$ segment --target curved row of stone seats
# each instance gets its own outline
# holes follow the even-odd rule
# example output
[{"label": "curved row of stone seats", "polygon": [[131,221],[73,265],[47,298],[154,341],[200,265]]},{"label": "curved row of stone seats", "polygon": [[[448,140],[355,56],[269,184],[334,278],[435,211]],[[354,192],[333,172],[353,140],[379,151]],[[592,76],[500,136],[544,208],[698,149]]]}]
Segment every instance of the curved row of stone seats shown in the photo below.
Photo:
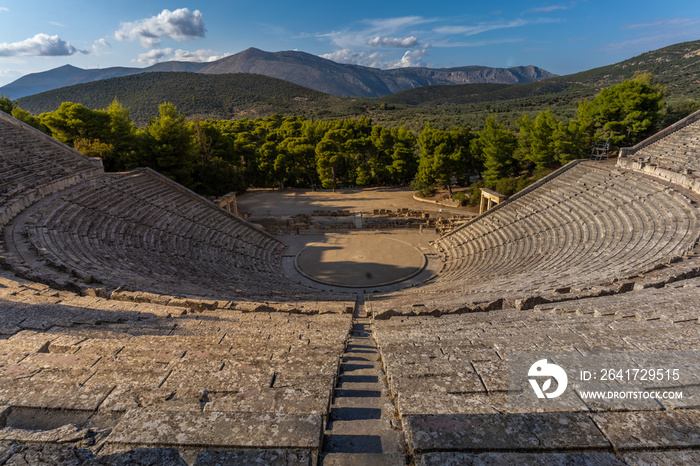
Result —
[{"label": "curved row of stone seats", "polygon": [[[438,464],[436,451],[446,452],[442,459],[478,460],[473,455],[486,452],[502,462],[519,461],[512,451],[529,451],[520,461],[554,461],[562,449],[583,461],[593,454],[604,454],[606,460],[601,464],[617,464],[614,455],[654,456],[659,448],[672,451],[657,457],[662,464],[686,464],[680,459],[699,458],[700,438],[697,434],[700,392],[700,279],[690,279],[659,289],[650,289],[617,295],[541,305],[528,313],[511,309],[462,315],[398,317],[375,322],[373,331],[387,375],[390,390],[396,402],[416,464]],[[569,355],[589,355],[591,362],[603,357],[624,369],[660,367],[679,370],[680,380],[647,379],[631,385],[620,382],[594,382],[606,390],[632,390],[632,386],[645,391],[682,390],[682,397],[666,398],[657,394],[646,399],[594,400],[581,395],[590,386],[570,375],[566,396],[571,396],[567,402],[547,400],[548,404],[535,406],[517,403],[518,397],[530,386],[517,387],[508,384],[515,370],[527,373],[529,365],[519,363],[521,354],[555,359],[561,366]]]},{"label": "curved row of stone seats", "polygon": [[0,273],[0,449],[14,441],[18,453],[38,444],[47,452],[60,447],[102,457],[140,447],[149,449],[153,458],[149,464],[170,462],[162,447],[173,449],[176,458],[188,451],[192,459],[219,449],[224,458],[234,458],[243,449],[266,464],[278,457],[289,457],[292,464],[314,464],[318,455],[342,356],[351,327],[350,314],[299,315],[276,312],[244,312],[218,309],[174,314],[171,307],[147,303],[135,303],[84,297]]},{"label": "curved row of stone seats", "polygon": [[547,294],[564,287],[582,288],[619,281],[679,259],[693,249],[698,238],[697,210],[689,199],[669,187],[632,172],[579,163],[538,187],[510,201],[439,239],[436,244],[444,263],[441,273],[427,285],[395,294],[377,304],[379,308],[420,304],[426,302],[443,303],[447,308],[470,302],[535,294]]},{"label": "curved row of stone seats", "polygon": [[280,274],[279,261],[283,244],[270,235],[256,228],[149,169],[140,169],[126,174],[107,175],[65,190],[58,195],[47,198],[26,212],[25,228],[31,245],[50,264],[90,282],[97,282],[113,289],[117,287],[175,295],[214,297],[296,295],[308,293],[309,289],[294,284]]},{"label": "curved row of stone seats", "polygon": [[622,148],[617,163],[620,167],[644,172],[667,180],[700,194],[700,179],[697,174],[700,170],[700,111],[694,113],[634,146],[629,148]]},{"label": "curved row of stone seats", "polygon": [[45,196],[104,173],[101,160],[90,158],[62,144],[50,137],[0,111],[0,227],[4,226],[22,210]]}]

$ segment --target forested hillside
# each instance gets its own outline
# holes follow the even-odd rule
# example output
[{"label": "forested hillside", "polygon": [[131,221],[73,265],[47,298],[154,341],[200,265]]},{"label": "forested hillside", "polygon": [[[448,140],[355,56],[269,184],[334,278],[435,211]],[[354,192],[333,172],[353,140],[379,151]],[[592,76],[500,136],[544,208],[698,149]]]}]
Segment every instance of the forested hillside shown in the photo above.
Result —
[{"label": "forested hillside", "polygon": [[390,107],[391,111],[378,110],[372,113],[372,119],[390,125],[394,122],[401,122],[414,130],[421,128],[428,122],[437,127],[446,128],[452,126],[480,126],[488,116],[514,129],[515,122],[524,113],[533,118],[541,111],[548,109],[560,119],[574,118],[580,101],[594,98],[602,89],[644,73],[651,73],[657,83],[664,86],[668,117],[662,120],[661,125],[665,126],[678,119],[678,115],[687,114],[700,100],[700,40],[678,44],[645,53],[622,62],[574,74],[529,83],[507,86],[474,84],[470,85],[436,86],[414,89],[382,97],[378,101]]},{"label": "forested hillside", "polygon": [[374,122],[389,127],[404,126],[417,133],[429,122],[434,128],[481,127],[488,116],[511,129],[517,129],[516,121],[525,114],[534,119],[539,112],[549,109],[558,119],[567,120],[575,117],[580,101],[594,98],[602,89],[642,73],[651,73],[657,83],[665,87],[666,117],[661,120],[662,126],[678,119],[679,115],[688,113],[700,98],[700,87],[696,84],[700,71],[700,40],[675,45],[641,55],[619,63],[575,74],[522,84],[471,84],[422,87],[375,99],[349,98],[336,97],[273,78],[248,74],[207,75],[190,73],[150,73],[72,86],[20,99],[19,105],[35,114],[55,110],[64,101],[79,103],[93,109],[106,108],[115,97],[130,110],[133,121],[141,128],[157,115],[158,104],[166,101],[172,103],[189,118],[212,118],[225,119],[266,117],[275,114],[288,116],[303,115],[311,119],[325,119],[368,117]]},{"label": "forested hillside", "polygon": [[190,118],[205,118],[231,119],[245,117],[264,117],[275,113],[289,115],[305,115],[316,118],[334,118],[348,111],[348,101],[281,80],[253,74],[235,74],[213,75],[178,72],[152,72],[71,86],[19,99],[19,105],[32,113],[37,114],[55,110],[64,102],[79,103],[91,109],[105,109],[115,98],[130,111],[131,119],[141,127],[158,114],[158,105],[164,102],[174,103],[179,110]]},{"label": "forested hillside", "polygon": [[[7,99],[0,99],[0,108],[86,154],[102,158],[108,171],[118,171],[147,166],[202,194],[214,196],[251,187],[325,187],[411,184],[418,190],[429,191],[442,184],[450,190],[453,178],[463,183],[473,173],[482,179],[476,186],[486,186],[508,195],[570,160],[589,156],[592,142],[605,141],[616,147],[630,146],[656,131],[667,119],[678,119],[697,108],[697,104],[672,113],[663,99],[667,90],[649,74],[642,74],[600,90],[596,98],[581,100],[572,118],[560,118],[548,108],[531,116],[526,112],[511,112],[515,118],[509,127],[489,115],[473,126],[452,125],[446,130],[428,122],[415,131],[403,125],[388,126],[363,116],[355,118],[312,119],[302,115],[272,115],[265,118],[239,118],[235,120],[188,118],[172,103],[154,104],[158,113],[143,129],[135,125],[127,108],[116,99],[104,110],[93,110],[79,103],[63,102],[56,110],[34,115]],[[503,92],[510,88],[493,88],[492,92]],[[308,94],[320,100],[329,96]],[[298,97],[296,88],[288,96]]]}]

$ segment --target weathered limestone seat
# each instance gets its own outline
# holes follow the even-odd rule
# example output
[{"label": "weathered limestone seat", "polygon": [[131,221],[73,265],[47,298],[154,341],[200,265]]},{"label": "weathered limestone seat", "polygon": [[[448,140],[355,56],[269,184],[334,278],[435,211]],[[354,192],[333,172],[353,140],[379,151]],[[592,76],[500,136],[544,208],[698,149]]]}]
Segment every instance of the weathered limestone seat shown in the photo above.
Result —
[{"label": "weathered limestone seat", "polygon": [[5,447],[29,445],[56,459],[58,444],[65,451],[118,457],[124,451],[147,447],[160,463],[170,455],[159,448],[193,449],[195,456],[216,454],[268,463],[282,456],[312,465],[317,458],[342,355],[351,326],[350,314],[298,315],[281,312],[245,312],[228,309],[214,309],[196,312],[187,308],[84,297],[0,274],[0,453]]},{"label": "weathered limestone seat", "polygon": [[489,213],[442,237],[436,243],[444,262],[442,272],[429,284],[411,291],[402,291],[376,304],[377,311],[409,308],[417,303],[426,303],[428,313],[436,309],[453,309],[472,302],[493,300],[502,297],[515,298],[534,295],[547,295],[560,288],[569,287],[583,288],[623,280],[682,257],[692,250],[698,238],[697,209],[684,195],[666,186],[632,172],[579,163],[554,176],[541,186],[494,209]]},{"label": "weathered limestone seat", "polygon": [[[700,355],[700,324],[697,310],[700,305],[700,279],[692,279],[670,287],[538,306],[526,312],[513,309],[442,317],[422,316],[375,321],[374,334],[386,368],[389,385],[397,405],[416,464],[437,464],[441,461],[478,461],[480,455],[491,456],[495,463],[520,463],[548,464],[559,454],[563,459],[595,462],[590,455],[600,455],[601,464],[618,464],[615,453],[624,459],[642,456],[670,462],[662,464],[682,464],[698,458],[700,443],[697,427],[700,417],[698,406],[700,367],[697,359],[683,358],[685,380],[682,399],[661,399],[644,402],[618,402],[614,406],[582,402],[573,410],[552,404],[549,411],[528,413],[508,403],[508,355],[514,351],[633,352],[693,351]],[[663,382],[646,382],[646,387],[664,387]],[[658,448],[676,450],[651,453]]]},{"label": "weathered limestone seat", "polygon": [[187,191],[148,169],[141,169],[127,174],[107,175],[70,188],[33,206],[18,230],[26,230],[28,245],[22,247],[22,239],[17,240],[19,255],[29,257],[33,251],[55,268],[63,269],[89,283],[99,283],[112,290],[118,287],[168,294],[221,297],[246,296],[279,296],[309,293],[310,289],[295,285],[279,273],[279,256],[283,245],[279,241]]},{"label": "weathered limestone seat", "polygon": [[0,227],[4,226],[14,217],[28,206],[47,195],[105,173],[99,159],[91,159],[78,152],[64,146],[53,139],[37,131],[0,111]]},{"label": "weathered limestone seat", "polygon": [[694,113],[636,145],[630,148],[622,148],[617,162],[618,166],[643,172],[657,177],[662,178],[700,194],[700,111]]}]

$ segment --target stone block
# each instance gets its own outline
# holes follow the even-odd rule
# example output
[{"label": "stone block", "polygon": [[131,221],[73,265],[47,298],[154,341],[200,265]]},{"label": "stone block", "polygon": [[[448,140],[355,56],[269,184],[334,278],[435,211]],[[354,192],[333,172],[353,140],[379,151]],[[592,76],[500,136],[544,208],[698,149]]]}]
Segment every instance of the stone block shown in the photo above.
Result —
[{"label": "stone block", "polygon": [[309,465],[313,464],[314,455],[312,450],[306,449],[273,449],[269,450],[246,449],[242,450],[205,450],[199,453],[193,466],[218,466],[228,464],[256,464],[274,466],[303,465]]},{"label": "stone block", "polygon": [[4,405],[23,407],[93,411],[97,409],[113,388],[102,386],[95,387],[79,386],[75,383],[70,383],[66,381],[59,383],[55,383],[48,387],[43,383],[25,379],[6,381],[0,386],[0,403]]},{"label": "stone block", "polygon": [[228,393],[221,395],[214,394],[209,396],[210,400],[204,407],[204,411],[225,412],[277,413],[296,414],[316,414],[324,416],[328,413],[331,399],[331,391],[323,390],[313,390],[282,388],[262,388],[236,393]]},{"label": "stone block", "polygon": [[478,454],[452,452],[436,452],[423,454],[416,463],[419,466],[460,466],[464,465],[479,466],[519,465],[538,466],[570,466],[575,465],[618,466],[624,466],[625,463],[616,458],[612,453],[489,453]]},{"label": "stone block", "polygon": [[507,403],[504,395],[478,395],[473,393],[459,394],[424,392],[413,391],[407,392],[398,393],[397,404],[400,415],[406,417],[418,414],[482,414],[503,412]]},{"label": "stone block", "polygon": [[321,415],[263,414],[258,413],[218,412],[175,412],[135,409],[127,412],[105,441],[108,445],[187,447],[203,447],[213,449],[259,448],[282,449],[308,449],[317,454],[321,445],[323,421]]},{"label": "stone block", "polygon": [[700,423],[700,410],[682,409],[681,410],[665,411],[611,412],[593,414],[592,418],[612,444],[617,451],[654,449],[661,448],[687,449],[700,447],[700,432],[697,427]]},{"label": "stone block", "polygon": [[404,425],[409,445],[414,454],[438,450],[447,451],[510,451],[514,450],[553,451],[564,449],[610,449],[610,444],[587,415],[583,413],[548,413],[544,414],[480,414],[458,415],[418,415],[408,417]]},{"label": "stone block", "polygon": [[628,453],[621,456],[627,464],[631,466],[668,466],[685,465],[700,464],[700,451],[696,450],[683,450],[679,451],[658,451],[636,452]]}]

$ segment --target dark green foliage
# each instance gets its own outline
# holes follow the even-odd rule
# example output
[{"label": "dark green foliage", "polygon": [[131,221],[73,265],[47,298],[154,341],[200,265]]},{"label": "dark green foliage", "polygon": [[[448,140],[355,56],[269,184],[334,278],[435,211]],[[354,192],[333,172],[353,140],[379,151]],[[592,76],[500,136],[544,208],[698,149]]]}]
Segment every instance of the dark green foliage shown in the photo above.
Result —
[{"label": "dark green foliage", "polygon": [[[201,194],[215,196],[252,187],[323,187],[409,184],[426,194],[441,184],[450,190],[454,178],[462,185],[468,174],[483,176],[477,186],[487,186],[505,194],[511,194],[572,159],[588,157],[591,143],[599,137],[612,138],[619,143],[634,144],[665,120],[679,119],[699,105],[693,100],[674,100],[672,105],[663,108],[662,88],[646,74],[601,90],[597,98],[566,107],[568,116],[562,116],[554,105],[538,112],[528,111],[493,112],[498,102],[491,100],[489,113],[477,113],[469,118],[483,117],[476,127],[484,127],[479,133],[452,123],[444,130],[431,117],[405,122],[411,126],[422,125],[414,131],[403,125],[385,126],[364,116],[375,111],[366,106],[357,117],[312,120],[302,115],[295,116],[272,114],[264,118],[228,120],[187,119],[173,103],[158,105],[158,117],[152,117],[144,129],[136,128],[131,119],[132,111],[113,98],[105,110],[92,110],[81,104],[65,102],[37,118],[13,104],[12,115],[43,128],[55,137],[89,155],[101,157],[108,171],[126,170],[141,166],[151,167]],[[491,96],[513,90],[516,86],[484,86]],[[473,187],[460,201],[473,204],[480,193]],[[315,105],[326,98],[339,102],[351,102],[317,93]],[[252,99],[254,108],[267,108],[262,100]],[[285,86],[282,81],[273,80],[267,84]],[[295,86],[291,95],[304,88]],[[261,82],[273,78],[254,77]],[[447,118],[452,110],[442,109]]]},{"label": "dark green foliage", "polygon": [[492,119],[488,118],[483,129],[479,134],[478,143],[484,162],[484,169],[483,176],[487,186],[491,187],[495,187],[497,180],[509,176],[517,170],[518,166],[514,155],[517,145],[517,139],[515,135],[496,122]]},{"label": "dark green foliage", "polygon": [[463,178],[468,171],[477,171],[478,161],[473,157],[470,149],[471,141],[475,137],[469,128],[459,128],[448,131],[434,130],[429,124],[421,132],[417,142],[421,149],[417,177],[417,183],[423,187],[435,184],[445,185],[451,195],[451,177]]},{"label": "dark green foliage", "polygon": [[584,101],[579,106],[577,117],[588,128],[592,128],[594,132],[593,137],[597,140],[607,140],[613,145],[620,147],[632,144],[651,134],[661,117],[661,110],[664,104],[662,98],[663,91],[649,84],[642,79],[631,79],[601,90],[598,96],[591,101]]},{"label": "dark green foliage", "polygon": [[197,159],[194,131],[186,121],[184,115],[180,114],[175,106],[170,103],[164,103],[159,106],[160,117],[151,121],[145,132],[144,148],[137,160],[140,166],[147,166],[189,188],[194,188],[194,181],[192,177]]},{"label": "dark green foliage", "polygon": [[468,205],[469,201],[469,197],[465,194],[466,193],[461,191],[456,193],[452,196],[452,200],[454,201],[458,201],[460,206],[464,206]]},{"label": "dark green foliage", "polygon": [[9,97],[5,96],[2,94],[0,94],[0,111],[2,111],[8,114],[11,114],[14,107],[13,103],[10,99]]},{"label": "dark green foliage", "polygon": [[131,117],[140,127],[158,115],[158,105],[164,101],[173,103],[181,112],[189,117],[228,119],[249,116],[268,116],[274,114],[321,116],[332,115],[334,105],[342,99],[281,80],[260,75],[239,74],[210,75],[195,73],[169,72],[139,74],[82,84],[45,92],[20,99],[23,107],[34,113],[46,112],[68,101],[79,103],[90,108],[106,108],[115,98],[130,110]]}]

